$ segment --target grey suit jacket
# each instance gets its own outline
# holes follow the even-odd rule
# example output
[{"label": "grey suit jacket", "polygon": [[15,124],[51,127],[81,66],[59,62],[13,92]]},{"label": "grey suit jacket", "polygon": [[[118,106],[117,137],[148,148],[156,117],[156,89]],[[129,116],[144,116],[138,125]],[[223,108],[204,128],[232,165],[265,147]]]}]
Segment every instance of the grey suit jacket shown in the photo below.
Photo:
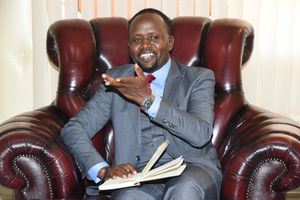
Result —
[{"label": "grey suit jacket", "polygon": [[[170,70],[167,78],[163,96],[159,109],[155,118],[151,120],[158,126],[160,126],[164,133],[164,139],[168,139],[170,143],[167,148],[168,153],[173,157],[176,158],[182,155],[185,162],[202,164],[214,168],[219,168],[220,164],[218,160],[216,151],[211,142],[213,129],[214,109],[214,75],[211,70],[199,67],[188,67],[172,60]],[[115,90],[101,85],[99,89],[85,107],[80,110],[77,115],[72,118],[61,131],[61,137],[70,150],[83,177],[85,177],[88,170],[96,164],[104,160],[95,149],[92,144],[90,139],[111,119],[115,136],[115,158],[114,165],[125,163],[130,163],[136,167],[139,161],[136,159],[141,153],[141,143],[140,110],[138,105],[125,99]],[[130,64],[108,70],[107,74],[115,78],[134,76],[134,66]]]}]

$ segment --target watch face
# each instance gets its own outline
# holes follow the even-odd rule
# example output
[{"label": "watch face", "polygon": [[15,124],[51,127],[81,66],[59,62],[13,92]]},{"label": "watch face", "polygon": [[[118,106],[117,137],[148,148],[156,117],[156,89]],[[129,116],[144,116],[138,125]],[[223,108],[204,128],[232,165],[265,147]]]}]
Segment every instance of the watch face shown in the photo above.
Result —
[{"label": "watch face", "polygon": [[140,107],[142,110],[147,111],[151,106],[154,101],[155,97],[155,96],[152,92],[151,96],[147,97],[143,99],[141,104]]}]

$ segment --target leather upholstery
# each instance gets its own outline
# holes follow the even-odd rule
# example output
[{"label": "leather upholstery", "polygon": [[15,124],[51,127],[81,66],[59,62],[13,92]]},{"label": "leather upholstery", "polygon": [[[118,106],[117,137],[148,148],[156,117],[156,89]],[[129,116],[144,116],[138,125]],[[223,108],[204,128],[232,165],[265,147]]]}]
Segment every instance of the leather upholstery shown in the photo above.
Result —
[{"label": "leather upholstery", "polygon": [[[292,120],[249,104],[245,98],[242,86],[241,68],[250,58],[253,46],[254,31],[251,25],[243,20],[233,19],[221,19],[213,20],[202,17],[178,17],[173,19],[175,45],[171,57],[186,65],[203,66],[213,70],[216,78],[216,93],[215,118],[213,142],[217,149],[224,176],[222,187],[222,199],[285,199],[285,193],[300,186],[300,125]],[[56,22],[49,27],[47,38],[47,50],[49,59],[59,70],[59,80],[56,98],[51,105],[13,117],[0,125],[0,184],[16,190],[16,197],[20,199],[47,198],[88,198],[83,195],[86,182],[82,181],[74,160],[65,146],[59,138],[59,133],[61,129],[71,116],[75,115],[78,111],[94,93],[102,82],[100,76],[106,69],[131,62],[128,50],[127,29],[129,24],[125,18],[114,18],[98,18],[87,21],[79,19],[61,20]],[[114,159],[114,144],[112,127],[109,122],[106,127],[93,140],[93,144],[102,155],[110,162]],[[106,195],[88,199],[109,199]]]}]

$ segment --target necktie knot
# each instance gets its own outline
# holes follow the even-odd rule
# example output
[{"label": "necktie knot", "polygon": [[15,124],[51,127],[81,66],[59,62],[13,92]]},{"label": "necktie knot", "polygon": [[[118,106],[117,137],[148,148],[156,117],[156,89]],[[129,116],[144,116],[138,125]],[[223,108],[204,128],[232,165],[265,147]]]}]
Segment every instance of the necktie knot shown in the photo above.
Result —
[{"label": "necktie knot", "polygon": [[146,76],[147,82],[148,83],[150,84],[154,79],[155,81],[155,77],[151,74],[150,74]]},{"label": "necktie knot", "polygon": [[150,85],[151,83],[155,78],[156,77],[151,74],[150,74],[146,76],[147,81],[147,85],[149,89],[150,91],[151,89]]}]

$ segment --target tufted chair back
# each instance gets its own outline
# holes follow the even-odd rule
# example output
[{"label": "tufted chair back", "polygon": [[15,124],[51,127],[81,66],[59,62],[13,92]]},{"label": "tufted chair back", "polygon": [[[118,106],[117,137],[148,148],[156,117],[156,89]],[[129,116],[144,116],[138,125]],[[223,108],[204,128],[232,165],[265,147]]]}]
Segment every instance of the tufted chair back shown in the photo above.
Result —
[{"label": "tufted chair back", "polygon": [[[50,59],[60,70],[57,96],[54,103],[58,107],[71,116],[75,115],[78,111],[94,93],[102,81],[100,76],[106,69],[132,62],[128,50],[128,23],[126,19],[122,18],[96,18],[89,22],[77,19],[54,23],[50,28],[48,33],[47,48]],[[216,96],[215,119],[213,142],[219,150],[221,145],[222,135],[227,125],[233,114],[245,104],[241,81],[241,67],[249,58],[252,51],[253,37],[254,34],[251,25],[243,21],[235,20],[235,23],[240,26],[228,28],[232,21],[226,19],[211,21],[210,19],[202,17],[178,17],[173,19],[175,45],[171,55],[172,58],[186,65],[193,66],[201,66],[209,68],[214,71],[216,78]],[[112,161],[114,152],[113,133],[109,124],[103,129],[105,137],[98,134],[93,140],[94,144],[98,151],[110,161]],[[72,35],[67,33],[72,31]]]}]

